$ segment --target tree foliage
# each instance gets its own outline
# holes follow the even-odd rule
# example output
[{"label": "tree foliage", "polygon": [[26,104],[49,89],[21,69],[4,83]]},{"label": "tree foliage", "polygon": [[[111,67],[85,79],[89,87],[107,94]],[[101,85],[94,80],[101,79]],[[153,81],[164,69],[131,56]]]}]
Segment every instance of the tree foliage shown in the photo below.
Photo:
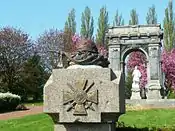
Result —
[{"label": "tree foliage", "polygon": [[43,34],[42,33],[39,37],[36,42],[37,46],[37,51],[41,58],[42,63],[44,64],[46,70],[50,71],[55,68],[56,68],[59,61],[60,61],[60,57],[59,52],[60,51],[64,50],[64,32],[60,31],[57,29],[48,29],[50,30],[46,30]]},{"label": "tree foliage", "polygon": [[166,88],[174,88],[175,90],[175,59],[174,61],[175,55],[175,49],[172,49],[170,52],[165,50],[162,52],[162,58],[161,56],[162,62],[162,69],[165,74],[165,78],[169,86],[169,87]]},{"label": "tree foliage", "polygon": [[136,11],[136,9],[132,9],[130,13],[130,16],[129,25],[135,25],[139,24],[138,15]]},{"label": "tree foliage", "polygon": [[130,70],[128,70],[126,78],[125,87],[125,99],[130,99],[131,95],[132,81],[133,83],[132,76],[132,71]]},{"label": "tree foliage", "polygon": [[106,9],[106,7],[102,7],[100,10],[100,15],[98,19],[98,26],[96,38],[96,43],[101,45],[105,46],[106,41],[105,40],[105,33],[107,30],[109,25],[108,24],[108,13]]},{"label": "tree foliage", "polygon": [[165,10],[164,26],[164,46],[165,50],[170,51],[172,51],[170,50],[174,47],[175,37],[175,22],[173,8],[173,4],[172,0],[170,0],[168,6]]},{"label": "tree foliage", "polygon": [[120,16],[118,11],[117,9],[113,23],[113,26],[119,26],[124,25],[124,20],[121,13]]},{"label": "tree foliage", "polygon": [[76,26],[75,13],[75,9],[74,8],[69,12],[67,20],[65,24],[66,27],[67,25],[67,27],[72,33],[73,34],[77,33],[76,32]]},{"label": "tree foliage", "polygon": [[16,94],[16,90],[19,79],[19,74],[21,71],[23,64],[29,57],[33,53],[34,49],[33,47],[34,47],[30,39],[29,40],[29,35],[25,33],[19,29],[16,29],[12,27],[5,27],[1,29],[0,30],[0,72],[1,86],[0,84],[1,91],[9,91]]},{"label": "tree foliage", "polygon": [[74,8],[69,12],[68,17],[65,23],[64,30],[64,51],[69,52],[73,51],[72,50],[72,46],[71,48],[72,44],[71,41],[72,43],[72,36],[75,35],[76,31],[76,25],[75,14],[75,10]]},{"label": "tree foliage", "polygon": [[89,7],[86,7],[83,13],[82,12],[81,23],[82,21],[81,26],[81,37],[87,38],[88,39],[92,39],[94,28],[94,21],[92,16],[91,15],[91,11]]},{"label": "tree foliage", "polygon": [[28,96],[33,96],[34,101],[35,100],[38,100],[38,98],[42,99],[42,94],[44,86],[44,85],[49,77],[50,74],[46,72],[40,60],[41,57],[38,55],[36,54],[32,56],[24,63],[22,71],[20,74],[21,79],[20,84],[24,91],[24,92],[25,93],[20,95],[26,98]]},{"label": "tree foliage", "polygon": [[157,15],[156,10],[154,5],[153,4],[151,8],[150,6],[147,14],[146,19],[147,24],[157,24]]}]

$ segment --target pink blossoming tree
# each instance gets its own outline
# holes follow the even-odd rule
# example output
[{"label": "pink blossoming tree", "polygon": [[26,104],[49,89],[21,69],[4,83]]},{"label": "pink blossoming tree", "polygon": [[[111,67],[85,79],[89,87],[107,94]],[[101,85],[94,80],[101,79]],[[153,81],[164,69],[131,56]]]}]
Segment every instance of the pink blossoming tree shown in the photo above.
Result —
[{"label": "pink blossoming tree", "polygon": [[136,51],[132,52],[129,56],[128,62],[127,63],[127,67],[128,71],[132,72],[133,71],[135,66],[138,66],[139,72],[140,70],[142,77],[141,75],[140,86],[142,88],[144,88],[147,83],[147,69],[145,65],[146,63],[146,57],[142,52],[138,51]]},{"label": "pink blossoming tree", "polygon": [[162,70],[165,74],[165,79],[167,80],[164,80],[168,83],[169,83],[171,84],[168,84],[172,86],[168,88],[172,88],[175,89],[175,58],[174,60],[175,56],[175,49],[173,49],[169,52],[165,50],[163,50],[161,59],[162,63]]}]

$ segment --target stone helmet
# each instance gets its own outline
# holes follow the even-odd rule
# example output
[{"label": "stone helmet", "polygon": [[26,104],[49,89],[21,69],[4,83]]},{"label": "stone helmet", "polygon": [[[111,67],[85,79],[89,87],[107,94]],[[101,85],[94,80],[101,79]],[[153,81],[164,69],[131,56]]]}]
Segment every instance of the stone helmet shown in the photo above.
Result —
[{"label": "stone helmet", "polygon": [[98,53],[98,50],[95,43],[91,40],[85,39],[86,38],[82,39],[76,44],[76,48],[78,52],[81,52],[84,51],[82,52],[87,51],[97,53]]}]

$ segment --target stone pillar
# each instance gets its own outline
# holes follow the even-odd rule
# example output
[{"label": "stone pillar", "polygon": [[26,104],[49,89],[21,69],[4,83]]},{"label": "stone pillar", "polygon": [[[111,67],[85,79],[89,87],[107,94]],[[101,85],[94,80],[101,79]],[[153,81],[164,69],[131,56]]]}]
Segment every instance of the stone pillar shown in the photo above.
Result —
[{"label": "stone pillar", "polygon": [[121,114],[125,113],[125,108],[124,89],[122,73],[121,71],[115,71],[115,72],[108,68],[95,68],[91,66],[84,68],[83,67],[76,69],[54,69],[51,76],[45,85],[44,90],[44,112],[50,115],[54,122],[54,131],[116,131],[116,126],[115,124]]},{"label": "stone pillar", "polygon": [[116,70],[120,71],[121,70],[120,63],[120,45],[116,43],[116,41],[111,40],[111,42],[109,44],[109,57],[108,57],[110,64],[109,63],[109,68],[113,69],[115,71]]},{"label": "stone pillar", "polygon": [[149,44],[148,51],[149,49],[149,73],[151,73],[147,75],[150,75],[150,79],[148,79],[148,91],[147,98],[150,99],[161,99],[160,90],[161,89],[160,82],[160,62],[159,64],[160,59],[160,55],[159,50],[160,52],[159,44]]}]

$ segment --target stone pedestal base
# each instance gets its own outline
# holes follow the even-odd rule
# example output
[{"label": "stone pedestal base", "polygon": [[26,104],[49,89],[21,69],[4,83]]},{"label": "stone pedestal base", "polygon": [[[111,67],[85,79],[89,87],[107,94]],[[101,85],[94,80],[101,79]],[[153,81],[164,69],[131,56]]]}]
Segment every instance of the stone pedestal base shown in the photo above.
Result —
[{"label": "stone pedestal base", "polygon": [[148,88],[147,99],[161,99],[162,98],[160,94],[160,90],[161,88],[159,80],[151,80],[148,85]]},{"label": "stone pedestal base", "polygon": [[85,123],[87,124],[81,124],[83,123],[79,124],[78,123],[76,124],[55,124],[54,127],[55,128],[54,131],[114,131],[116,130],[116,126],[115,123],[107,123],[99,124],[97,123],[93,124],[89,124]]},{"label": "stone pedestal base", "polygon": [[131,99],[141,99],[140,94],[140,90],[139,85],[136,85],[132,84],[132,90],[131,88],[132,92]]},{"label": "stone pedestal base", "polygon": [[147,99],[161,99],[162,98],[160,94],[160,89],[156,89],[152,90],[148,90],[147,97]]},{"label": "stone pedestal base", "polygon": [[132,90],[132,94],[130,99],[141,99],[140,95],[140,91],[136,92],[133,92]]}]

